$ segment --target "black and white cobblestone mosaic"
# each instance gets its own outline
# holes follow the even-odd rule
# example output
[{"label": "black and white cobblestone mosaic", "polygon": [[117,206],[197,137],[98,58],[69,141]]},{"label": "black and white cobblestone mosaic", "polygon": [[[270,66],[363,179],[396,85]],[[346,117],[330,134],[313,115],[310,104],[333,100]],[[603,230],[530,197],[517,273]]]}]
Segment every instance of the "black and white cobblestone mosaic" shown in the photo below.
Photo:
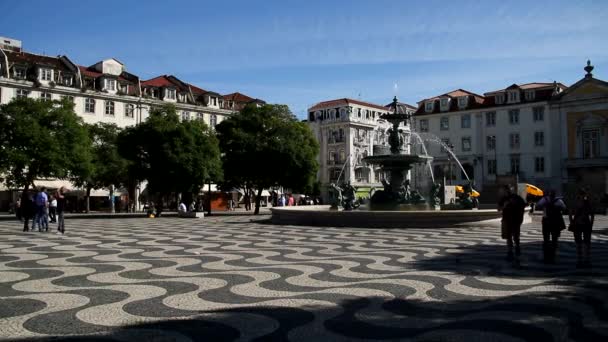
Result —
[{"label": "black and white cobblestone mosaic", "polygon": [[21,232],[18,222],[0,222],[0,340],[48,341],[247,341],[251,340],[334,341],[378,340],[439,341],[607,341],[608,334],[608,237],[602,227],[593,235],[593,270],[575,269],[575,248],[570,234],[565,232],[560,247],[558,265],[541,264],[541,237],[538,223],[524,226],[522,235],[523,252],[521,267],[517,268],[503,260],[505,252],[498,227],[480,225],[458,228],[424,229],[363,229],[278,226],[251,221],[249,216],[228,216],[194,220],[171,218],[149,219],[76,220],[68,223],[67,235]]}]

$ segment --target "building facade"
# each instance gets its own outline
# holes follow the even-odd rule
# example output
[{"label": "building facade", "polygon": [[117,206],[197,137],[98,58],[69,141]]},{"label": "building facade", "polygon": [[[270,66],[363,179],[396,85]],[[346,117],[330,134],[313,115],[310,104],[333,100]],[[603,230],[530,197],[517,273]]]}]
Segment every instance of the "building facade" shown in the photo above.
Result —
[{"label": "building facade", "polygon": [[560,118],[550,112],[550,101],[567,88],[562,83],[539,83],[515,84],[505,88],[480,95],[461,89],[420,101],[419,106],[415,114],[414,127],[424,138],[429,155],[434,156],[433,171],[436,178],[445,179],[448,184],[463,184],[469,179],[474,180],[478,189],[495,186],[503,175],[505,179],[514,178],[520,182],[528,182],[546,188],[558,188],[561,184],[560,143]]},{"label": "building facade", "polygon": [[[389,153],[388,136],[389,123],[379,117],[382,115],[394,112],[394,108],[346,98],[342,98],[318,103],[308,109],[308,122],[320,146],[320,152],[318,156],[319,168],[317,179],[321,184],[322,197],[325,202],[329,201],[328,185],[332,183],[350,182],[357,190],[357,195],[366,198],[373,187],[382,187],[381,182],[385,175],[378,169],[364,163],[363,158],[368,156]],[[413,113],[416,108],[406,104],[399,104],[397,111],[401,112]],[[408,139],[409,126],[405,126],[403,130],[404,139]],[[403,148],[410,148],[406,142]]]},{"label": "building facade", "polygon": [[594,78],[592,73],[593,67],[589,61],[585,68],[586,73],[584,77],[555,98],[550,104],[550,111],[559,117],[561,121],[559,134],[562,138],[560,147],[561,179],[568,201],[572,200],[577,189],[583,188],[589,192],[593,202],[604,210],[608,205],[608,82]]},{"label": "building facade", "polygon": [[[75,113],[82,118],[84,122],[92,124],[98,122],[113,123],[120,127],[135,125],[147,119],[151,108],[169,103],[174,105],[182,120],[203,120],[208,126],[213,127],[244,106],[243,102],[247,97],[253,103],[260,104],[265,102],[241,94],[235,99],[230,96],[227,100],[219,93],[202,89],[170,75],[163,75],[147,80],[143,80],[126,70],[126,66],[118,60],[113,58],[103,60],[90,66],[78,65],[66,56],[54,57],[24,52],[20,41],[12,39],[0,37],[0,104],[10,103],[14,98],[25,97],[46,100],[60,100],[65,98],[74,103]],[[104,195],[108,192],[102,191],[93,194]],[[4,207],[9,199],[3,198]]]}]

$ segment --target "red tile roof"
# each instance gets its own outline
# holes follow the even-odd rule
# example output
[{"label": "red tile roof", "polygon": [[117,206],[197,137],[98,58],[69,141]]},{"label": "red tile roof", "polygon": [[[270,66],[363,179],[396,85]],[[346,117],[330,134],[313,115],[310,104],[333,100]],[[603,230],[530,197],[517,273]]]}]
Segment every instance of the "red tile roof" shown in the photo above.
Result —
[{"label": "red tile roof", "polygon": [[58,57],[54,57],[23,52],[16,52],[7,50],[3,50],[6,54],[9,61],[13,63],[17,63],[38,64],[45,65],[60,69],[66,69],[66,67],[63,63]]},{"label": "red tile roof", "polygon": [[307,110],[314,110],[322,108],[353,104],[370,107],[382,110],[387,112],[387,108],[380,105],[362,101],[346,98],[332,100],[328,101],[320,102],[316,104]]},{"label": "red tile roof", "polygon": [[198,94],[203,94],[208,93],[208,91],[191,84],[188,84],[190,87],[193,93]]},{"label": "red tile roof", "polygon": [[418,104],[431,100],[436,100],[441,98],[442,97],[448,97],[452,98],[466,96],[474,96],[477,101],[479,101],[483,102],[483,96],[463,89],[457,89],[450,92],[437,96],[425,99],[418,101]]},{"label": "red tile roof", "polygon": [[[519,84],[514,84],[506,88],[492,91],[484,93],[486,96],[495,94],[495,93],[507,91],[505,90],[509,89],[514,89],[518,88],[524,90],[533,89],[546,88],[550,88],[552,89],[554,84],[552,82],[550,83],[538,82],[534,82],[532,83]],[[557,85],[563,89],[567,89],[568,87],[563,84],[558,82]]]},{"label": "red tile roof", "polygon": [[148,86],[155,87],[179,87],[179,85],[174,82],[166,75],[162,75],[148,80],[142,81],[141,82],[142,87]]},{"label": "red tile roof", "polygon": [[228,95],[223,95],[224,99],[227,100],[238,102],[243,102],[247,103],[252,101],[255,100],[255,99],[243,94],[236,92],[235,93],[227,94]]}]

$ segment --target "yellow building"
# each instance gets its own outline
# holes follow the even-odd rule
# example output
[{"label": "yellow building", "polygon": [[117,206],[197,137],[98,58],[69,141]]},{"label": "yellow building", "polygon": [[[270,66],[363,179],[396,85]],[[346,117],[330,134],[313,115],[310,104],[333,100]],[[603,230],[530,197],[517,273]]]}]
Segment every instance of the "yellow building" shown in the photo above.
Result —
[{"label": "yellow building", "polygon": [[561,125],[560,134],[561,138],[562,172],[562,182],[568,199],[572,199],[577,189],[582,187],[591,192],[592,198],[596,205],[605,207],[608,196],[608,82],[596,79],[592,76],[593,67],[589,61],[584,69],[586,73],[585,77],[557,96],[551,103],[551,112],[559,114]]}]

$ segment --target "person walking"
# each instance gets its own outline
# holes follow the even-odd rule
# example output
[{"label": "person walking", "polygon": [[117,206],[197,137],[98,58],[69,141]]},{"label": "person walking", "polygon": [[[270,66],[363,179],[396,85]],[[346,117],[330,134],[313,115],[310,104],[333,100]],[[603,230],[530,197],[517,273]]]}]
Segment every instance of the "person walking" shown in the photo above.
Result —
[{"label": "person walking", "polygon": [[55,196],[51,196],[50,198],[49,205],[49,215],[50,223],[55,223],[57,222],[56,218],[57,208],[57,200]]},{"label": "person walking", "polygon": [[57,224],[57,234],[61,234],[61,235],[65,234],[65,227],[64,214],[66,207],[66,197],[65,197],[67,190],[63,185],[57,192],[55,196],[57,203],[56,208],[57,220],[56,218]]},{"label": "person walking", "polygon": [[499,202],[498,209],[502,211],[501,234],[503,239],[507,240],[507,261],[514,261],[513,247],[515,246],[515,251],[516,261],[518,261],[521,254],[520,239],[520,235],[521,225],[523,221],[523,217],[525,210],[525,202],[522,197],[512,192],[511,187],[507,185],[504,188],[504,195]]},{"label": "person walking", "polygon": [[33,230],[35,218],[35,214],[36,210],[33,195],[27,192],[23,192],[21,198],[21,215],[24,223],[23,230],[25,232],[29,231],[29,224],[30,218],[32,221],[32,230]]},{"label": "person walking", "polygon": [[591,267],[590,253],[591,247],[591,234],[594,221],[594,211],[586,191],[580,189],[577,194],[575,208],[569,214],[570,227],[569,230],[573,232],[576,245],[577,259],[577,268],[587,267]]},{"label": "person walking", "polygon": [[546,264],[554,264],[556,260],[558,240],[562,230],[565,229],[565,225],[562,214],[566,210],[566,206],[562,199],[557,197],[554,190],[547,191],[547,196],[543,197],[536,205],[537,209],[543,210],[542,226],[543,242],[543,259]]},{"label": "person walking", "polygon": [[36,213],[33,225],[33,231],[36,231],[36,227],[38,227],[38,231],[42,232],[45,227],[48,232],[47,214],[48,196],[46,193],[46,187],[41,187],[39,191],[35,197]]}]

